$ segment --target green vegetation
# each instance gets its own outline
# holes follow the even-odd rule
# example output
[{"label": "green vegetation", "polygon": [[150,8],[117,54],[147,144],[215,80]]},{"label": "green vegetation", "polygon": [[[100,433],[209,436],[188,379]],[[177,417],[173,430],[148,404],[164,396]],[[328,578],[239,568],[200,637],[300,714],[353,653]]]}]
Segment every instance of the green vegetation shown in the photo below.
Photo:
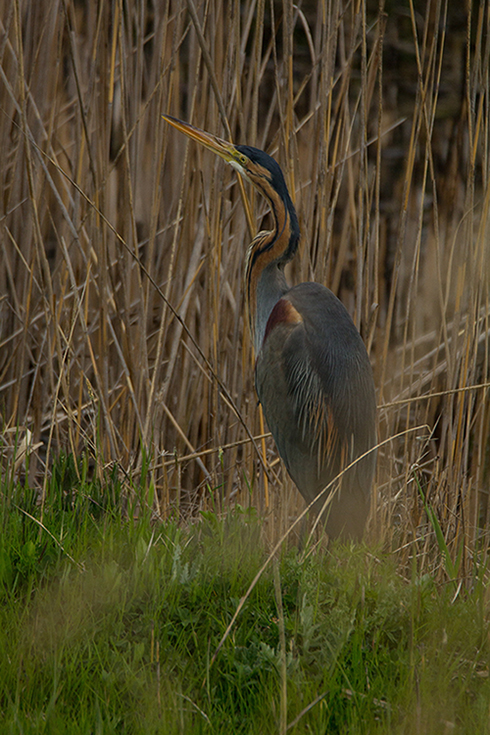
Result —
[{"label": "green vegetation", "polygon": [[[271,561],[255,586],[213,663],[212,658],[240,600],[267,557],[261,524],[255,513],[238,508],[221,519],[211,512],[203,513],[199,521],[185,528],[172,521],[158,522],[140,500],[143,493],[135,487],[132,499],[124,503],[115,469],[100,481],[88,479],[87,463],[76,465],[71,457],[60,457],[54,468],[40,528],[41,510],[28,486],[5,476],[2,486],[0,552],[1,597],[0,614],[0,731],[4,733],[282,733],[316,733],[490,733],[489,632],[485,591],[478,568],[468,589],[439,585],[414,567],[411,579],[404,579],[396,573],[396,555],[376,553],[364,547],[306,551],[283,547],[276,564]],[[275,592],[274,577],[280,581],[281,601]],[[281,706],[285,705],[286,721],[281,723]],[[285,651],[281,645],[281,627],[284,631]]]}]

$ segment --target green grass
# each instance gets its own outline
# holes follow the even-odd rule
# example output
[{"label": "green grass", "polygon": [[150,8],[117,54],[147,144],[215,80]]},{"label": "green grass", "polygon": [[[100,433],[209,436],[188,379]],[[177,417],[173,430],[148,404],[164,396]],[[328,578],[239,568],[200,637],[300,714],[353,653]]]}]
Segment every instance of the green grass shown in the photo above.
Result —
[{"label": "green grass", "polygon": [[99,481],[89,479],[88,463],[61,456],[54,467],[40,526],[41,510],[28,486],[5,476],[2,482],[0,552],[0,732],[18,733],[280,733],[283,653],[286,667],[287,722],[292,733],[487,733],[490,701],[488,670],[489,629],[482,569],[466,589],[436,585],[428,575],[405,580],[397,574],[396,555],[376,553],[364,547],[338,547],[303,555],[295,548],[284,548],[278,561],[286,650],[280,646],[280,617],[271,563],[257,582],[213,664],[211,659],[240,601],[267,556],[261,525],[254,512],[237,509],[220,520],[210,511],[188,528],[173,522],[158,523],[138,500],[144,489],[135,488],[131,502],[124,496],[115,470]]}]

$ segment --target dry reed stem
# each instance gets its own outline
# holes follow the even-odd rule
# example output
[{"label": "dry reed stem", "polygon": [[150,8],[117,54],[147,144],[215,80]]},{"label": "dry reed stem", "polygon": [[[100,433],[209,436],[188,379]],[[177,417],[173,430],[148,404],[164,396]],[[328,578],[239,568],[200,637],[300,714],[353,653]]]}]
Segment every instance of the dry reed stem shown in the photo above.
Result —
[{"label": "dry reed stem", "polygon": [[[428,0],[422,16],[417,3],[410,1],[408,14],[381,2],[292,3],[251,0],[225,7],[217,1],[177,0],[149,6],[141,0],[109,6],[63,0],[54,3],[0,0],[0,144],[4,153],[0,285],[0,407],[3,435],[2,470],[16,448],[14,437],[31,431],[29,473],[45,500],[52,457],[60,451],[89,452],[100,477],[109,462],[138,476],[146,449],[160,514],[192,514],[208,505],[211,489],[220,488],[220,509],[250,503],[267,511],[266,529],[272,543],[289,527],[296,501],[271,440],[263,436],[253,385],[253,356],[243,308],[242,282],[245,247],[268,211],[222,162],[170,132],[160,118],[166,111],[219,134],[266,149],[280,161],[298,209],[303,236],[300,253],[287,272],[292,282],[313,279],[329,285],[343,300],[368,343],[379,393],[381,442],[400,431],[404,437],[381,448],[373,533],[400,548],[400,561],[435,567],[438,551],[413,480],[414,466],[451,549],[488,544],[490,451],[489,364],[490,303],[489,206],[489,0],[474,9]],[[428,423],[431,439],[417,438],[410,428]],[[470,568],[468,553],[461,574]]]}]

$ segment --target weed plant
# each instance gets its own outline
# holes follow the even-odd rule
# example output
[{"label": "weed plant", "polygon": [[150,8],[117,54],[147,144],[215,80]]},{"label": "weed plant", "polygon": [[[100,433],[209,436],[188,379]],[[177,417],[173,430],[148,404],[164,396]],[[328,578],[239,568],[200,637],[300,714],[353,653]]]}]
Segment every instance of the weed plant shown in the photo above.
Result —
[{"label": "weed plant", "polygon": [[[220,519],[212,512],[202,513],[198,521],[186,527],[174,521],[157,521],[144,501],[145,489],[137,487],[123,514],[117,471],[108,472],[103,482],[88,477],[82,460],[77,468],[71,457],[62,457],[55,465],[40,524],[40,509],[27,485],[11,483],[2,487],[0,554],[1,587],[0,624],[0,731],[7,733],[283,733],[487,733],[490,698],[488,624],[485,586],[476,574],[471,592],[436,585],[432,577],[414,572],[409,580],[396,572],[396,559],[360,546],[302,550],[284,545],[275,563],[271,559],[251,591],[249,587],[268,556],[264,525],[254,511],[237,508]],[[249,594],[228,637],[219,645],[241,599]]]}]

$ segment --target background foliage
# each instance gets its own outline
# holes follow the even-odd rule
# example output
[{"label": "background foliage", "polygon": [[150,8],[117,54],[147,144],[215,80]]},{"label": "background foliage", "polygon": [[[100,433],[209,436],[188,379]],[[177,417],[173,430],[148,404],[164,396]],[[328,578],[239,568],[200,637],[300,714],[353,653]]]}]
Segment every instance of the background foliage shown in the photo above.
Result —
[{"label": "background foliage", "polygon": [[[89,470],[96,478],[116,463],[128,498],[134,477],[148,489],[145,500],[159,517],[252,504],[266,514],[265,533],[276,539],[301,507],[296,491],[285,476],[270,438],[265,443],[253,386],[253,357],[243,312],[243,258],[250,236],[234,171],[169,129],[160,116],[166,111],[215,133],[266,149],[280,161],[298,209],[303,236],[301,252],[289,270],[291,281],[314,279],[326,284],[343,299],[365,338],[373,364],[378,394],[381,442],[372,534],[391,543],[394,532],[403,562],[415,555],[423,566],[440,563],[429,550],[444,543],[460,574],[469,572],[477,539],[487,542],[489,469],[489,187],[489,3],[406,2],[310,2],[220,1],[110,2],[2,0],[0,45],[1,255],[0,282],[0,409],[3,472],[10,463],[22,474],[27,450],[29,484],[38,488],[41,507],[46,502],[52,457],[62,451],[90,457]],[[267,212],[247,189],[257,229]]]}]

